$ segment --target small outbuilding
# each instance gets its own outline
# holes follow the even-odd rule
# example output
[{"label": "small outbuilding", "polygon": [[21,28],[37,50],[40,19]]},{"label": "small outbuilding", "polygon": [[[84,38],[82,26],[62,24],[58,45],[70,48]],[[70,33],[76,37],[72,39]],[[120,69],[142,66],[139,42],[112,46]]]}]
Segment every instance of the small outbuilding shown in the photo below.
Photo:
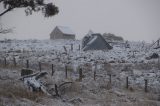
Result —
[{"label": "small outbuilding", "polygon": [[98,33],[93,33],[95,34],[88,35],[83,38],[82,43],[82,47],[83,51],[92,50],[109,50],[113,48],[113,47],[108,44],[102,36],[102,35]]},{"label": "small outbuilding", "polygon": [[54,40],[55,39],[70,39],[75,40],[75,36],[76,36],[74,32],[68,27],[64,26],[56,26],[54,30],[52,31],[50,35],[50,39]]}]

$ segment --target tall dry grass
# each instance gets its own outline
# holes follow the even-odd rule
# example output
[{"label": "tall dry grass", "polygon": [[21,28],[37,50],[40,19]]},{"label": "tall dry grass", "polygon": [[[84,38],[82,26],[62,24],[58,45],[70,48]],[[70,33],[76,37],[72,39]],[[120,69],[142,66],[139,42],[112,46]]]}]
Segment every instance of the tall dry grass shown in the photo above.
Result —
[{"label": "tall dry grass", "polygon": [[11,98],[15,99],[24,98],[34,101],[38,99],[37,98],[44,96],[46,95],[41,92],[34,92],[28,91],[30,90],[26,88],[28,87],[25,87],[23,83],[19,81],[4,80],[2,81],[1,79],[0,83],[1,81],[0,86],[0,96],[3,97]]}]

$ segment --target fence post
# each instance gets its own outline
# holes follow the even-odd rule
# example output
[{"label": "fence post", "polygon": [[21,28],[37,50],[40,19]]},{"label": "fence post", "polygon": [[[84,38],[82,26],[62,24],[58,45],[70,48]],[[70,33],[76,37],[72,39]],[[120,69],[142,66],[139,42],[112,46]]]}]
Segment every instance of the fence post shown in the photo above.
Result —
[{"label": "fence post", "polygon": [[15,68],[17,66],[16,62],[16,58],[14,56],[13,60]]},{"label": "fence post", "polygon": [[39,69],[41,73],[41,62],[39,62]]},{"label": "fence post", "polygon": [[82,68],[80,68],[79,71],[79,81],[82,81]]},{"label": "fence post", "polygon": [[66,64],[65,66],[65,75],[67,80],[68,76],[68,71],[67,73],[68,70]]},{"label": "fence post", "polygon": [[157,41],[157,47],[159,47],[160,43],[160,39],[158,40]]},{"label": "fence post", "polygon": [[71,44],[71,51],[73,51],[73,44]]},{"label": "fence post", "polygon": [[52,63],[52,77],[54,73],[53,68],[54,67]]},{"label": "fence post", "polygon": [[111,85],[112,81],[112,77],[111,79],[112,75],[110,73],[109,75],[109,81]]},{"label": "fence post", "polygon": [[94,80],[96,80],[96,71],[94,71]]},{"label": "fence post", "polygon": [[148,88],[147,90],[148,85],[148,81],[149,80],[145,79],[145,92],[148,92]]},{"label": "fence post", "polygon": [[4,61],[4,65],[6,68],[7,65],[7,61],[5,56]]},{"label": "fence post", "polygon": [[80,44],[79,46],[79,52],[80,50]]},{"label": "fence post", "polygon": [[55,90],[56,96],[59,96],[58,89],[57,85],[55,83]]},{"label": "fence post", "polygon": [[94,75],[94,80],[96,80],[96,76],[97,66],[97,60],[95,63]]},{"label": "fence post", "polygon": [[26,60],[26,68],[29,68],[29,60]]},{"label": "fence post", "polygon": [[158,59],[158,68],[160,71],[160,56]]},{"label": "fence post", "polygon": [[67,54],[67,50],[65,46],[63,46],[64,49]]},{"label": "fence post", "polygon": [[126,87],[128,90],[129,85],[128,87],[128,77],[126,77]]}]

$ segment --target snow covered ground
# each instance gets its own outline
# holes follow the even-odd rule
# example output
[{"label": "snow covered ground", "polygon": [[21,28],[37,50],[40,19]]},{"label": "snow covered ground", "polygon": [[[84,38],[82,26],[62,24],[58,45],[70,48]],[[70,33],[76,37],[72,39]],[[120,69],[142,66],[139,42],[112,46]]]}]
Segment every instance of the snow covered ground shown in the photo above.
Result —
[{"label": "snow covered ground", "polygon": [[[0,41],[0,61],[1,65],[0,76],[0,81],[13,80],[17,80],[20,76],[20,69],[26,66],[26,60],[29,60],[29,67],[35,71],[35,72],[39,71],[39,62],[41,62],[43,71],[47,71],[49,74],[49,82],[48,80],[44,83],[48,83],[51,85],[58,84],[64,81],[73,81],[74,83],[63,93],[61,98],[51,98],[46,96],[39,98],[38,102],[34,104],[33,101],[28,100],[16,99],[16,101],[27,102],[31,105],[44,105],[48,106],[55,105],[63,106],[72,105],[84,105],[89,106],[87,105],[104,106],[108,105],[111,106],[128,106],[139,105],[143,106],[150,105],[156,106],[160,105],[159,99],[160,87],[160,82],[159,78],[160,74],[160,65],[158,62],[158,58],[152,59],[146,59],[156,52],[160,57],[160,49],[156,49],[150,48],[150,44],[142,42],[129,42],[131,48],[126,48],[122,45],[114,45],[112,50],[106,51],[82,51],[78,48],[81,46],[81,41],[52,40],[12,40],[10,41]],[[83,70],[83,78],[82,82],[78,82],[79,74],[78,70],[80,66]],[[145,82],[144,79],[148,79],[148,89],[149,93],[144,93],[144,86]],[[126,79],[127,75],[129,79],[129,90],[125,89],[126,83]],[[66,64],[68,67],[68,79],[65,78],[65,68]],[[50,77],[51,71],[51,64],[55,65],[54,66],[54,75]],[[13,58],[17,59],[16,60],[17,66],[15,69],[13,66]],[[8,99],[1,96],[1,102],[2,100],[4,105]],[[7,69],[4,65],[4,57],[7,61]],[[112,76],[112,80],[110,85],[109,81],[110,77],[109,74],[113,75]],[[94,71],[96,71],[96,80],[93,79]],[[21,106],[27,106],[22,103]],[[73,50],[71,49],[73,44]],[[50,85],[48,89],[51,89]]]}]

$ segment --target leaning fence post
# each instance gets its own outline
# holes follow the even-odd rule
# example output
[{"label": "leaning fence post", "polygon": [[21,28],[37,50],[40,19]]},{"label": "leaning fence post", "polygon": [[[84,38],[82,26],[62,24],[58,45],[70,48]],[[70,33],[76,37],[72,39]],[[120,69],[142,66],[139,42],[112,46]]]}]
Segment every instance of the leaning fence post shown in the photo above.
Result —
[{"label": "leaning fence post", "polygon": [[54,73],[53,67],[54,67],[52,63],[52,77]]},{"label": "leaning fence post", "polygon": [[4,65],[6,68],[7,65],[7,61],[5,56],[4,61]]},{"label": "leaning fence post", "polygon": [[129,85],[128,87],[128,77],[126,77],[126,87],[128,90]]},{"label": "leaning fence post", "polygon": [[[67,50],[65,46],[63,46],[64,49],[67,54]],[[56,55],[57,55],[57,54],[56,53]]]},{"label": "leaning fence post", "polygon": [[17,64],[16,63],[16,58],[14,56],[13,60],[15,68]]},{"label": "leaning fence post", "polygon": [[68,76],[68,71],[67,73],[68,69],[67,71],[67,66],[65,66],[65,75],[67,80]]},{"label": "leaning fence post", "polygon": [[29,68],[29,60],[26,60],[26,68]]},{"label": "leaning fence post", "polygon": [[79,81],[82,81],[82,68],[80,68],[79,71]]},{"label": "leaning fence post", "polygon": [[148,85],[148,81],[149,80],[145,79],[145,92],[148,92],[148,88],[147,90]]}]

